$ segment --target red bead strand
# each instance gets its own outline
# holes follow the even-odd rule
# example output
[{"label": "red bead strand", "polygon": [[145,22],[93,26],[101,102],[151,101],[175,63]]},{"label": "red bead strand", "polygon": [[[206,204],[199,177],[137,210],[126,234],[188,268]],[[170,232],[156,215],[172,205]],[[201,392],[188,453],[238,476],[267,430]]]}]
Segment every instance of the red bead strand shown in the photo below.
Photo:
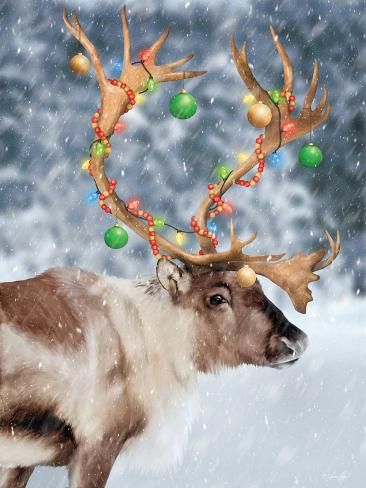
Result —
[{"label": "red bead strand", "polygon": [[265,156],[262,150],[262,146],[264,138],[264,136],[262,133],[256,140],[255,148],[255,152],[257,157],[258,167],[257,171],[255,175],[251,180],[238,179],[234,182],[239,185],[247,187],[254,186],[260,181],[261,175],[264,170],[265,160]]}]

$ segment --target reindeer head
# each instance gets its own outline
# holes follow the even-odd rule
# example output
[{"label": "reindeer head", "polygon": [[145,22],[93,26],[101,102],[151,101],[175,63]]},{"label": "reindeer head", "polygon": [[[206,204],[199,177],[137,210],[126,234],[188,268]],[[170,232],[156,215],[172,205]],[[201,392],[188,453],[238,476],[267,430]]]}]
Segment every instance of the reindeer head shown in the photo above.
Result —
[{"label": "reindeer head", "polygon": [[194,336],[195,340],[194,357],[197,368],[203,372],[214,371],[223,366],[234,367],[244,364],[282,368],[294,364],[307,348],[307,335],[289,322],[283,314],[265,295],[258,281],[251,288],[242,288],[238,283],[235,272],[229,271],[217,271],[196,275],[187,270],[183,270],[168,260],[159,260],[157,267],[157,275],[161,285],[168,291],[177,307],[193,310],[196,316]]}]

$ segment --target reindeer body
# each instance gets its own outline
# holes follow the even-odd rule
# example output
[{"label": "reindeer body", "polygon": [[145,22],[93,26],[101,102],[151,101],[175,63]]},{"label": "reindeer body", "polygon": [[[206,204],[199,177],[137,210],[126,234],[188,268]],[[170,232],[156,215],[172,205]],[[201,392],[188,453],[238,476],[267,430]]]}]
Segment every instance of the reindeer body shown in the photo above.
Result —
[{"label": "reindeer body", "polygon": [[[155,283],[138,284],[125,280],[99,277],[81,270],[62,269],[50,271],[36,278],[23,282],[5,284],[0,288],[1,316],[1,402],[0,465],[12,467],[40,464],[68,464],[76,446],[80,441],[98,445],[106,434],[118,437],[122,447],[126,439],[126,457],[132,464],[146,468],[149,461],[154,469],[164,464],[174,463],[180,458],[191,423],[198,410],[196,383],[197,372],[192,363],[193,327],[194,314],[190,310],[180,311],[167,300],[161,300],[161,294],[167,294]],[[54,423],[55,430],[41,437],[35,428],[38,418],[45,425]],[[64,419],[58,424],[53,418]]]},{"label": "reindeer body", "polygon": [[4,471],[1,488],[24,487],[35,465],[68,465],[72,488],[104,487],[116,457],[122,452],[128,463],[144,470],[162,468],[175,464],[181,457],[192,423],[198,412],[197,376],[201,372],[217,371],[222,366],[237,366],[244,363],[279,366],[295,362],[306,346],[306,336],[286,320],[264,295],[259,284],[246,291],[236,285],[235,272],[216,272],[197,278],[170,262],[163,262],[157,280],[131,281],[99,276],[79,269],[53,269],[33,279],[0,285],[0,465]]}]

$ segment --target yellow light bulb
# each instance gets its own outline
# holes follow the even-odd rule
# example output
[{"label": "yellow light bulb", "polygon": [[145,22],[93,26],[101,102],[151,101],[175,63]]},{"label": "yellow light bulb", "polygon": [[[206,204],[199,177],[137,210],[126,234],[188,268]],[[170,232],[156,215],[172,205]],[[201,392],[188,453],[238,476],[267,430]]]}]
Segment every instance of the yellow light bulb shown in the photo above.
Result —
[{"label": "yellow light bulb", "polygon": [[82,161],[81,169],[84,171],[87,171],[89,166],[89,159],[86,159]]},{"label": "yellow light bulb", "polygon": [[141,104],[145,102],[146,98],[144,94],[138,93],[140,94],[136,94],[135,99],[136,104]]},{"label": "yellow light bulb", "polygon": [[178,245],[181,246],[185,243],[187,238],[186,237],[185,233],[181,232],[177,232],[175,238]]},{"label": "yellow light bulb", "polygon": [[242,164],[249,158],[250,154],[247,152],[244,151],[237,153],[236,157],[240,164]]},{"label": "yellow light bulb", "polygon": [[245,93],[242,99],[244,104],[249,105],[255,104],[256,100],[254,96],[254,95],[251,94],[253,93],[247,92],[249,93]]}]

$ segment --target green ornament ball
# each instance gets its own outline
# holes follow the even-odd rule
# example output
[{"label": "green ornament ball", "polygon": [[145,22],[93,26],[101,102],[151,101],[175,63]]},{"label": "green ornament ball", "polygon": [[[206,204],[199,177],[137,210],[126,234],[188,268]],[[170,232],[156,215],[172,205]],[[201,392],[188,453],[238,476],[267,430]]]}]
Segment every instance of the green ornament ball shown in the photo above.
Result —
[{"label": "green ornament ball", "polygon": [[127,245],[128,239],[128,234],[125,229],[124,229],[117,224],[107,230],[104,235],[104,240],[107,246],[113,249],[120,249]]},{"label": "green ornament ball", "polygon": [[192,117],[196,113],[197,109],[197,103],[195,98],[189,93],[183,90],[183,91],[175,95],[170,99],[169,106],[169,110],[172,116],[178,119],[188,119]]},{"label": "green ornament ball", "polygon": [[317,146],[312,143],[309,143],[302,147],[299,152],[298,157],[299,163],[303,166],[307,168],[314,168],[320,165],[323,159],[323,155],[321,149]]}]

